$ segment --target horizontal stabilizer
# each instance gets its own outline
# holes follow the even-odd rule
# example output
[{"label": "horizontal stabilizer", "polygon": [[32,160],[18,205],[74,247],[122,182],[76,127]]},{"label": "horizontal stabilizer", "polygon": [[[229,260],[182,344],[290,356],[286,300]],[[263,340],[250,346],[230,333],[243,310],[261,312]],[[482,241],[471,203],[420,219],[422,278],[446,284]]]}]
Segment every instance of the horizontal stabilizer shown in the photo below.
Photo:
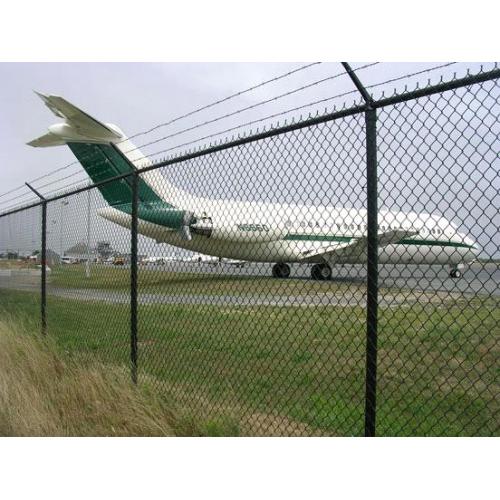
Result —
[{"label": "horizontal stabilizer", "polygon": [[62,138],[55,135],[50,132],[33,140],[26,144],[33,147],[47,147],[63,145],[66,143]]},{"label": "horizontal stabilizer", "polygon": [[[50,110],[58,117],[64,119],[64,123],[54,125],[49,128],[49,134],[28,143],[28,145],[36,147],[46,147],[64,144],[69,141],[78,142],[103,142],[110,143],[124,138],[123,134],[115,127],[103,123],[97,120],[63,98],[58,96],[51,95],[47,95],[36,92]],[[53,136],[52,141],[50,136]]]}]

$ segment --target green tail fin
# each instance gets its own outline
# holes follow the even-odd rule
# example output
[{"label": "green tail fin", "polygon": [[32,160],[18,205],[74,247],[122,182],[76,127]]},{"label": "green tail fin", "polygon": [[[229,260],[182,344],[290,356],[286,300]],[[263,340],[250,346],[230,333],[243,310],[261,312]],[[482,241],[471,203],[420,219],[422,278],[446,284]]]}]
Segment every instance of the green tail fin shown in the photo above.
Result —
[{"label": "green tail fin", "polygon": [[[115,147],[110,144],[94,144],[71,142],[67,142],[67,144],[95,184],[117,176],[133,172],[135,169],[134,165]],[[98,188],[109,205],[115,207],[130,205],[132,201],[132,177],[130,177],[103,185]],[[147,204],[158,204],[162,206],[172,206],[165,203],[149,184],[147,184],[143,178],[139,177],[138,188],[138,197],[140,202]]]}]

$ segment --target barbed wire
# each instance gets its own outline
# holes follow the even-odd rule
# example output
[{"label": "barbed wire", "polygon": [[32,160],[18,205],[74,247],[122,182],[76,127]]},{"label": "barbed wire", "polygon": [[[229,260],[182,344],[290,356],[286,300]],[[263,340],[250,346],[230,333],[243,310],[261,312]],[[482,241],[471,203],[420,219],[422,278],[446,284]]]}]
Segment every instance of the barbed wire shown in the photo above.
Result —
[{"label": "barbed wire", "polygon": [[[299,106],[277,113],[269,115],[265,117],[254,120],[217,132],[165,149],[152,153],[148,153],[148,156],[154,156],[172,151],[205,140],[243,128],[250,126],[284,115],[323,103],[332,100],[352,94],[358,93],[358,90],[352,90],[337,95],[310,102],[304,105]],[[365,88],[373,88],[406,78],[408,78],[456,64],[456,62],[451,62],[405,75],[399,77],[368,85]],[[367,66],[356,68],[355,72],[362,69]],[[271,129],[279,127],[279,123],[275,126],[271,126]],[[323,111],[326,115],[327,110]]]},{"label": "barbed wire", "polygon": [[[219,121],[242,113],[289,96],[296,93],[340,77],[347,73],[343,71],[341,72],[324,78],[291,90],[284,93],[239,109],[235,111],[228,113],[195,125],[181,130],[147,143],[142,144],[122,153],[126,154],[137,150],[163,141],[168,139]],[[377,62],[375,63],[371,63],[357,68],[358,71],[380,64]]]},{"label": "barbed wire", "polygon": [[[186,129],[182,130],[170,135],[133,148],[123,152],[125,154],[138,150],[143,147],[157,143],[172,137],[177,136],[187,131],[199,128],[203,126],[223,119],[260,106],[300,91],[317,85],[326,81],[332,80],[346,74],[343,70],[342,72],[329,76],[288,92],[260,102],[205,122]],[[239,125],[214,134],[199,138],[195,140],[152,154],[152,156],[196,142],[227,132],[250,125],[254,123],[286,114],[295,110],[314,105],[321,102],[357,92],[356,90],[348,92],[317,101],[298,107],[271,115],[262,119]],[[40,189],[57,183],[61,181],[72,177],[78,174],[77,172],[64,177],[41,186],[36,187]],[[355,69],[358,71],[380,64],[376,62],[364,65]]]},{"label": "barbed wire", "polygon": [[55,181],[52,181],[37,187],[37,189],[42,189],[49,186],[56,184],[65,180],[73,177],[76,175],[80,175],[86,172],[78,171],[80,172],[73,173],[64,177],[60,178]]},{"label": "barbed wire", "polygon": [[67,188],[78,185],[91,184],[93,184],[90,178],[87,177],[87,179],[80,179],[76,181],[57,188],[48,192],[44,193],[47,197],[48,196],[55,193],[61,193],[67,189]]},{"label": "barbed wire", "polygon": [[[152,153],[147,154],[151,157],[177,150],[177,149],[195,144],[201,141],[210,139],[242,128],[247,127],[297,111],[321,104],[325,102],[358,93],[356,89],[345,92],[317,100],[276,113],[232,127],[213,133]],[[407,78],[409,78],[450,66],[457,63],[451,62],[425,69],[373,84],[366,85],[366,88],[373,88]],[[40,188],[52,185],[78,174],[78,172],[75,173],[53,182],[38,187]],[[380,63],[371,63],[355,68],[356,72]],[[327,78],[336,78],[346,73],[343,72]],[[130,152],[145,146],[141,145],[124,153]],[[56,192],[66,188],[65,185],[51,192]],[[68,185],[67,186],[73,185],[83,181],[83,179]],[[160,141],[152,141],[153,144]],[[279,121],[278,124],[272,128],[279,126]],[[316,115],[320,114],[317,111]],[[325,108],[325,115],[327,111]]]},{"label": "barbed wire", "polygon": [[46,174],[44,174],[36,178],[30,180],[29,183],[37,183],[38,181],[51,176],[59,172],[67,169],[71,167],[72,166],[80,166],[80,163],[77,159],[69,164],[63,167],[61,167],[50,172]]},{"label": "barbed wire", "polygon": [[25,184],[23,184],[19,186],[1,194],[0,193],[0,198],[1,198],[19,190],[23,188],[26,188]]},{"label": "barbed wire", "polygon": [[26,200],[21,203],[15,203],[11,205],[6,207],[2,207],[2,212],[0,212],[1,213],[7,212],[12,209],[16,209],[20,208],[21,210],[24,206],[28,206],[32,203],[36,203],[41,204],[41,200],[35,197],[32,197],[32,199]]},{"label": "barbed wire", "polygon": [[[294,70],[278,76],[254,86],[239,92],[186,114],[152,128],[143,133],[136,134],[126,139],[127,140],[153,131],[161,127],[175,122],[181,119],[194,114],[204,109],[209,108],[250,91],[286,77],[320,63],[310,63]],[[263,105],[267,103],[284,97],[327,81],[343,75],[345,71],[311,83],[283,94],[247,107],[249,109]],[[31,180],[29,182],[35,184],[40,180],[49,177],[74,165],[79,165],[79,160],[74,162]],[[237,111],[189,128],[189,130],[199,128],[210,123],[221,120],[230,116],[238,114],[247,110],[244,108]],[[66,176],[36,187],[39,189],[55,184],[78,174],[78,171]],[[126,154],[146,146],[144,144],[123,152]],[[146,145],[151,145],[166,139],[167,137],[146,143]],[[361,70],[366,67],[373,66],[379,63],[371,63],[357,69]],[[183,130],[171,135],[176,136],[186,132],[188,130]],[[119,144],[125,141],[120,141],[115,144]]]},{"label": "barbed wire", "polygon": [[[141,135],[145,135],[165,126],[167,126],[176,122],[222,103],[249,92],[271,83],[275,82],[316,65],[322,64],[320,62],[314,62],[302,66],[296,69],[283,74],[233,94],[224,98],[203,106],[192,111],[155,126],[150,129],[134,134],[127,138],[129,140]],[[116,143],[118,144],[126,140]]]},{"label": "barbed wire", "polygon": [[[353,94],[357,94],[358,90],[353,90],[346,92],[318,100],[277,113],[272,114],[265,117],[254,120],[217,132],[207,135],[203,137],[174,146],[170,148],[153,153],[148,153],[148,156],[154,156],[183,147],[224,134],[246,127],[288,114],[292,112],[297,111],[331,100]],[[280,126],[278,121],[278,123],[269,126],[269,131]],[[328,112],[325,108],[324,115]],[[302,120],[302,115],[298,120],[298,121]],[[309,114],[309,118],[313,115]],[[296,122],[292,118],[292,122]],[[315,114],[318,116],[319,112]]]},{"label": "barbed wire", "polygon": [[445,68],[458,63],[455,62],[451,62],[430,68],[428,68],[412,73],[393,78],[385,81],[373,84],[365,85],[365,88],[370,89],[368,88],[373,88],[395,82],[404,79],[408,79],[421,74],[430,72],[435,70]]},{"label": "barbed wire", "polygon": [[23,199],[27,197],[33,197],[34,195],[30,190],[29,192],[21,194],[17,196],[10,198],[9,199],[0,201],[0,205],[2,205],[13,201],[16,200],[18,201]]},{"label": "barbed wire", "polygon": [[[307,103],[303,105],[292,108],[276,113],[232,127],[189,141],[150,154],[147,156],[156,156],[160,154],[170,152],[186,146],[190,145],[246,127],[288,114],[292,112],[296,111],[316,105],[341,97],[356,93],[357,90],[350,91]],[[364,86],[367,88],[374,88],[398,81],[434,71],[454,65],[457,62],[450,62],[404,75]],[[34,182],[59,172],[73,165],[78,165],[80,161],[75,161],[70,164],[43,175],[29,182]],[[42,185],[36,187],[40,188],[47,187],[56,184],[73,177],[82,172],[74,172],[74,173]],[[57,188],[46,193],[51,194],[55,192],[59,192],[71,186],[85,182],[85,179],[80,179],[76,181]],[[320,82],[339,77],[346,72],[343,72],[312,83],[302,87],[302,88],[312,86]],[[0,198],[20,189],[25,186],[20,186],[0,195]],[[373,66],[380,63],[372,63],[356,68],[355,71],[358,71],[368,67]],[[19,197],[0,202],[1,205],[15,199],[19,201]],[[126,152],[126,153],[146,146],[142,145]],[[269,102],[276,99],[272,98],[265,101]],[[320,63],[311,63],[308,67]],[[289,91],[293,93],[301,88]],[[152,141],[151,144],[153,144],[160,141]],[[205,124],[201,124],[195,127],[200,127]],[[263,86],[264,82],[258,86]],[[181,131],[175,135],[180,135]],[[271,129],[276,126],[272,125]],[[290,94],[286,92],[284,95]],[[328,111],[325,108],[325,113]],[[250,108],[256,106],[252,105]],[[258,106],[260,103],[256,103]],[[22,196],[28,196],[28,194]]]},{"label": "barbed wire", "polygon": [[[208,104],[187,113],[179,116],[167,122],[159,124],[152,128],[135,134],[115,144],[117,144],[133,138],[153,132],[153,131],[181,120],[182,119],[193,115],[244,94],[280,80],[307,69],[313,66],[321,64],[321,62],[315,62],[306,64],[295,69],[279,75],[270,79],[221,99]],[[40,176],[27,182],[34,183],[76,165],[79,165],[79,161],[74,161],[70,163]],[[18,190],[24,186],[19,186]]]}]

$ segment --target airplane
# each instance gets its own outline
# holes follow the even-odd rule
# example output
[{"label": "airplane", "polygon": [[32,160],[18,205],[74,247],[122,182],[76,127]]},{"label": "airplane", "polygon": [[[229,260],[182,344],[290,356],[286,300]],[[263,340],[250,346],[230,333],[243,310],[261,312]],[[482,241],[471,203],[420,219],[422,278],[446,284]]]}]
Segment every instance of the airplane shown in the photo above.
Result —
[{"label": "airplane", "polygon": [[[166,173],[150,170],[141,174],[138,181],[138,232],[160,243],[165,243],[203,254],[244,261],[273,263],[272,275],[277,278],[289,278],[291,263],[311,263],[311,277],[316,280],[330,280],[336,264],[365,264],[367,259],[367,210],[341,207],[208,198],[192,194],[172,183]],[[47,147],[67,144],[91,179],[95,183],[154,164],[141,153],[117,126],[99,121],[61,97],[37,93],[48,108],[64,122],[50,126],[48,133],[28,143],[32,147]],[[463,266],[476,260],[479,249],[474,241],[442,216],[424,213],[380,210],[378,232],[379,264],[439,264],[450,268],[449,277],[460,278]],[[108,206],[97,211],[100,216],[125,228],[131,228],[132,194],[132,179],[125,179],[98,187]]]}]

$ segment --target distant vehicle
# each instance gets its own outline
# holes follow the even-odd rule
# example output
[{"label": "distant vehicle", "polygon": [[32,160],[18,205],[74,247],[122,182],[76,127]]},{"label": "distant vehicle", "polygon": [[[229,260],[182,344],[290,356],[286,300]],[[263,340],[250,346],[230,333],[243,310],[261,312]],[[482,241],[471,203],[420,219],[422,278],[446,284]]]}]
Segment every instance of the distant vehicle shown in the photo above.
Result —
[{"label": "distant vehicle", "polygon": [[[138,228],[140,233],[161,243],[167,243],[187,250],[233,259],[273,263],[272,276],[287,279],[290,275],[290,263],[311,263],[311,277],[319,281],[332,278],[332,266],[339,264],[365,264],[367,256],[367,210],[344,207],[220,199],[197,196],[178,187],[165,176],[149,170],[138,178],[138,187],[140,195]],[[138,166],[152,165],[151,161],[140,152],[117,126],[100,122],[59,96],[38,94],[50,110],[64,122],[50,126],[48,133],[27,143],[35,147],[68,146],[95,183],[137,171]],[[450,266],[450,277],[457,278],[461,275],[460,268],[476,259],[479,252],[477,244],[454,224],[438,214],[379,210],[378,244],[380,264],[438,264]],[[130,182],[123,181],[111,189],[107,183],[98,187],[109,206],[98,210],[99,215],[125,228],[131,229],[132,193]],[[273,187],[279,193],[282,188],[279,184]]]},{"label": "distant vehicle", "polygon": [[125,259],[122,257],[115,257],[113,260],[113,265],[117,266],[121,266],[125,265]]}]

